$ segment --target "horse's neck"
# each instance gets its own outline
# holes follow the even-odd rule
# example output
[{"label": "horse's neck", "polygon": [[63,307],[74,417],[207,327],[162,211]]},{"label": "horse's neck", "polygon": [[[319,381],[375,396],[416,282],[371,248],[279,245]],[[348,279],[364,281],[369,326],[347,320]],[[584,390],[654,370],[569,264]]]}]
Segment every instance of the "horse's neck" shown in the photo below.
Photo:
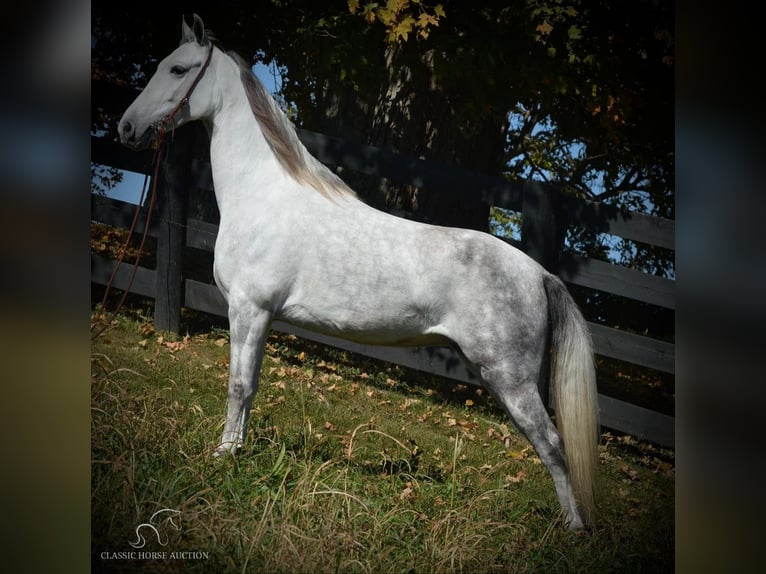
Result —
[{"label": "horse's neck", "polygon": [[224,58],[217,80],[219,87],[219,104],[209,124],[211,165],[217,202],[221,213],[235,211],[251,200],[256,199],[255,195],[268,192],[270,186],[266,186],[263,182],[278,181],[281,169],[258,124],[251,109],[236,66],[229,58]]}]

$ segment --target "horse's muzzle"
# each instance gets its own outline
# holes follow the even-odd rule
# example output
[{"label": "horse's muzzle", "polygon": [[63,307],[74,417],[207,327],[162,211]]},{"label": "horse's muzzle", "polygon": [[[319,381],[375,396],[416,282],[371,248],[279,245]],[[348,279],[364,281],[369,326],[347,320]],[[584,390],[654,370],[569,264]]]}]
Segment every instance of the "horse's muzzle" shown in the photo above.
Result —
[{"label": "horse's muzzle", "polygon": [[132,149],[137,150],[146,149],[154,136],[155,130],[150,127],[143,130],[139,133],[134,124],[123,116],[118,125],[118,133],[122,144]]}]

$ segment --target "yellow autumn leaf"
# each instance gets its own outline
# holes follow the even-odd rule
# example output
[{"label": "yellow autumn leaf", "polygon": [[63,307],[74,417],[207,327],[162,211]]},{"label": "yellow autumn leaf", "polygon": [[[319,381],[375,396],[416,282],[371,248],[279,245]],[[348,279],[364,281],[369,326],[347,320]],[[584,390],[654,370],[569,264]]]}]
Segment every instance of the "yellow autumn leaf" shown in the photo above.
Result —
[{"label": "yellow autumn leaf", "polygon": [[438,26],[438,19],[424,12],[420,14],[417,20],[417,24],[420,28],[425,29],[430,25]]},{"label": "yellow autumn leaf", "polygon": [[363,8],[363,15],[367,23],[371,24],[376,20],[376,15],[373,8],[369,4]]}]

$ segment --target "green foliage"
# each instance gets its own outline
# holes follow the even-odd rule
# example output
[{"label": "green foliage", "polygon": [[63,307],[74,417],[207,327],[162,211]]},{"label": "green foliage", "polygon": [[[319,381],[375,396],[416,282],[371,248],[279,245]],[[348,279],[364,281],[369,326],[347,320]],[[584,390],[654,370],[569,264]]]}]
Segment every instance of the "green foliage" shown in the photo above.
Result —
[{"label": "green foliage", "polygon": [[147,539],[146,551],[204,551],[208,558],[183,562],[143,561],[141,566],[152,571],[254,572],[559,572],[668,571],[673,563],[674,454],[628,438],[603,435],[599,475],[600,521],[593,531],[574,535],[563,528],[550,477],[531,448],[484,393],[314,345],[284,335],[269,338],[260,389],[253,406],[248,443],[240,457],[220,460],[210,457],[224,417],[229,346],[224,332],[202,332],[178,338],[154,331],[149,322],[121,317],[92,347],[91,472],[92,551],[94,571],[124,571],[138,565],[132,561],[103,561],[100,552],[130,550],[136,526],[162,507],[180,510],[180,530],[168,529],[164,548]]},{"label": "green foliage", "polygon": [[515,239],[516,241],[520,241],[521,237],[521,226],[522,214],[508,210],[492,207],[490,211],[490,232],[497,236]]}]

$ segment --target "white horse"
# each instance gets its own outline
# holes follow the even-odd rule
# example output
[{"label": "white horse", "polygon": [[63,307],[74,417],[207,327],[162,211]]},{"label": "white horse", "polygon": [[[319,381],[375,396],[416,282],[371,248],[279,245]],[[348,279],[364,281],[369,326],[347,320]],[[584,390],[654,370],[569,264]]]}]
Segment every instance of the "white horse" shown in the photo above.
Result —
[{"label": "white horse", "polygon": [[[593,482],[597,458],[598,427],[595,376],[591,339],[586,323],[562,282],[520,251],[486,233],[426,225],[398,218],[366,206],[338,177],[309,154],[297,137],[294,128],[242,59],[212,44],[198,15],[191,28],[183,20],[181,45],[159,64],[156,73],[122,117],[118,129],[122,143],[133,148],[145,147],[157,133],[199,119],[209,128],[212,174],[221,220],[214,254],[214,279],[228,303],[231,339],[227,416],[217,455],[235,453],[243,444],[270,325],[275,318],[311,330],[368,344],[397,345],[449,345],[454,347],[534,447],[553,478],[557,495],[570,528],[581,528],[593,509]],[[551,379],[559,432],[554,428],[537,390],[551,348]]]}]

